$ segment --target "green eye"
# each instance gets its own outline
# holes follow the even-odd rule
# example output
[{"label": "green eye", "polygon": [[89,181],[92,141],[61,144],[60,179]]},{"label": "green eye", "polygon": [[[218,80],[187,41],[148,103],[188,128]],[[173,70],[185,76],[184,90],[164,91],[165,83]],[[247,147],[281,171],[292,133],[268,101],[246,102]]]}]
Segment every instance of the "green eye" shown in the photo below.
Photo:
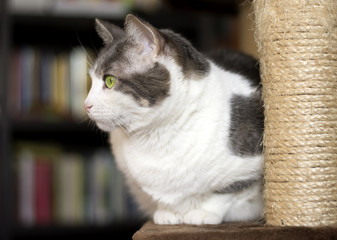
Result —
[{"label": "green eye", "polygon": [[116,78],[114,76],[108,75],[109,76],[105,76],[105,84],[107,88],[111,89],[114,85],[116,81]]}]

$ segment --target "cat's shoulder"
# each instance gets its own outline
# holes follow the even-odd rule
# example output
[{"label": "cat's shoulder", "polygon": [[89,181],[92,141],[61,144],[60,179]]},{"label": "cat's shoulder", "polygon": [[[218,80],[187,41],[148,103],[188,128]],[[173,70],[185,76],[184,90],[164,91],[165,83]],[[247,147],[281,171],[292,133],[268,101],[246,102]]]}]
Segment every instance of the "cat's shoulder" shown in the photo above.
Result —
[{"label": "cat's shoulder", "polygon": [[205,54],[209,59],[224,70],[227,71],[239,74],[243,76],[251,82],[252,86],[260,86],[260,81],[259,63],[256,59],[249,55],[245,54],[241,52],[230,49],[219,49],[221,50],[212,51]]}]

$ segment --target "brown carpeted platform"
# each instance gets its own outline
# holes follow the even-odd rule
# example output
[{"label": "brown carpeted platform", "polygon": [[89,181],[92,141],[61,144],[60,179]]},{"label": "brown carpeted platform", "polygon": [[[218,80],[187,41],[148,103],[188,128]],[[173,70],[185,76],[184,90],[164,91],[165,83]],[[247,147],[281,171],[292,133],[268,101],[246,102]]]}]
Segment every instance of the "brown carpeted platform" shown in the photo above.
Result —
[{"label": "brown carpeted platform", "polygon": [[139,231],[134,234],[133,240],[210,240],[220,240],[224,239],[237,240],[270,240],[274,239],[281,240],[324,240],[328,239],[333,240],[337,240],[337,227],[320,227],[316,228],[306,227],[272,227],[257,223],[227,223],[219,225],[205,225],[201,226],[187,225],[156,225],[152,222],[147,222]]}]

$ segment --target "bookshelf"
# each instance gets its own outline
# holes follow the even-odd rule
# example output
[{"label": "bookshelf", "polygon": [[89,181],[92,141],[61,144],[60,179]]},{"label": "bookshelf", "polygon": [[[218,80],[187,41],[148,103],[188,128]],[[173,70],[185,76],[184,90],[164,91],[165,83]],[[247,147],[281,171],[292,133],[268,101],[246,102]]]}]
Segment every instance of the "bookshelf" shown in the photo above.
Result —
[{"label": "bookshelf", "polygon": [[[121,236],[120,239],[130,239],[133,233],[140,228],[144,220],[134,212],[129,196],[118,200],[128,203],[122,207],[132,209],[124,218],[113,219],[108,216],[93,218],[84,217],[78,222],[71,220],[60,221],[51,216],[42,215],[42,220],[37,221],[35,214],[26,216],[26,222],[20,218],[20,183],[20,154],[28,149],[39,165],[22,164],[21,169],[27,175],[26,167],[42,172],[40,179],[48,177],[50,171],[54,171],[54,161],[69,167],[69,156],[75,155],[81,159],[74,169],[90,169],[95,162],[94,157],[104,149],[106,154],[109,148],[107,134],[101,132],[88,122],[77,107],[82,108],[81,100],[73,103],[71,99],[63,102],[60,96],[74,95],[74,92],[65,92],[66,88],[71,88],[70,68],[67,74],[63,74],[61,86],[52,85],[52,69],[59,73],[57,66],[70,66],[71,57],[74,52],[83,50],[82,46],[93,55],[102,44],[94,29],[94,17],[99,17],[122,26],[126,10],[121,11],[112,16],[98,8],[88,15],[84,6],[77,13],[74,8],[66,12],[60,6],[56,11],[41,7],[37,9],[31,8],[27,11],[23,8],[10,12],[5,0],[0,0],[0,34],[1,38],[0,73],[0,93],[1,103],[0,114],[1,118],[0,125],[1,136],[0,153],[0,239],[8,240],[15,239],[34,239],[38,238],[55,239],[74,237],[90,237],[101,239],[111,236]],[[153,6],[151,13],[133,9],[133,12],[159,28],[171,28],[187,37],[199,49],[205,50],[222,45],[237,47],[235,25],[232,18],[224,20],[222,14],[212,15],[211,13],[201,14],[197,12],[181,10],[175,8],[171,11]],[[56,195],[62,195],[45,186],[38,186],[50,195],[40,197],[39,203],[49,201]],[[59,156],[57,159],[37,161],[41,156],[48,159],[55,154]],[[231,3],[230,13],[237,14],[236,6]],[[55,93],[45,89],[62,89]],[[82,178],[86,183],[88,176],[82,173]],[[23,181],[25,183],[29,182],[29,173]],[[42,181],[51,184],[51,179]],[[85,210],[81,215],[90,215]],[[121,192],[117,195],[126,194]]]},{"label": "bookshelf", "polygon": [[7,70],[8,64],[6,60],[9,53],[9,37],[7,33],[10,29],[9,28],[9,20],[6,9],[6,0],[1,0],[0,4],[0,73],[1,78],[0,79],[0,133],[1,131],[0,140],[0,210],[0,238],[5,240],[9,240],[9,230],[10,226],[9,221],[11,214],[11,201],[10,188],[10,172],[8,171],[10,168],[11,157],[9,149],[10,133],[9,131],[10,127],[10,123],[6,106],[7,94]]}]

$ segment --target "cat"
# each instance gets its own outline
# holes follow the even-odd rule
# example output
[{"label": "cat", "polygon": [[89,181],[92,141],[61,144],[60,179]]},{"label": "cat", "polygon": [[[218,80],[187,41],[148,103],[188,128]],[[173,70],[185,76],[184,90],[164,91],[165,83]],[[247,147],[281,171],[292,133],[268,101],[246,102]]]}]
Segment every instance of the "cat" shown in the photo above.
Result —
[{"label": "cat", "polygon": [[89,71],[92,81],[92,85],[84,104],[89,117],[102,130],[110,133],[110,143],[119,169],[123,172],[130,190],[142,211],[153,219],[155,224],[219,224],[226,221],[253,221],[260,218],[263,207],[262,186],[263,159],[261,141],[263,130],[263,105],[261,94],[258,62],[252,58],[231,50],[222,50],[206,56],[196,50],[186,39],[170,30],[160,30],[130,14],[126,16],[124,29],[108,22],[96,19],[96,29],[104,44],[93,66]]}]

